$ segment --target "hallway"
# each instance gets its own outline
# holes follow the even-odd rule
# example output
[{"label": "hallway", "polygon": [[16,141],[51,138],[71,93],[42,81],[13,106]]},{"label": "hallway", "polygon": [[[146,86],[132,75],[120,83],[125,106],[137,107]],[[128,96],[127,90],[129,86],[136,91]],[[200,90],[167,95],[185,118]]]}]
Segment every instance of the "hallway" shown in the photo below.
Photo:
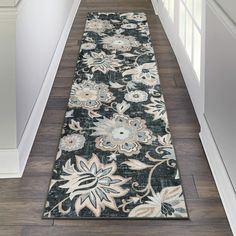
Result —
[{"label": "hallway", "polygon": [[[115,235],[145,235],[150,236],[154,235],[175,236],[227,236],[232,235],[225,213],[199,138],[199,125],[175,56],[159,20],[155,14],[150,0],[100,0],[98,5],[98,0],[82,0],[71,30],[47,106],[30,155],[24,175],[22,179],[0,179],[0,236],[17,235],[28,236],[55,235],[59,236],[70,235],[102,235],[106,236]],[[100,220],[42,220],[41,217],[51,176],[51,172],[56,155],[58,143],[73,77],[74,70],[87,13],[93,11],[111,11],[126,12],[130,11],[145,12],[148,18],[152,41],[159,68],[160,79],[166,103],[171,131],[181,174],[190,217],[190,220]]]}]

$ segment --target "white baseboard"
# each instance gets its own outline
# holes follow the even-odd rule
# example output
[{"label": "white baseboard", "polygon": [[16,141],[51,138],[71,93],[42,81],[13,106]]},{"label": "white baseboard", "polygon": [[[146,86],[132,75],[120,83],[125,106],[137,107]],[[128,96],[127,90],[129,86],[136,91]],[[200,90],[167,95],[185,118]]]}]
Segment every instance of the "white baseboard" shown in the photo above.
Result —
[{"label": "white baseboard", "polygon": [[20,171],[19,166],[20,166],[19,161],[18,150],[16,149],[6,149],[4,150],[0,150],[0,164],[1,162],[0,169],[0,178],[7,178],[12,176],[13,177],[20,177],[19,174]]},{"label": "white baseboard", "polygon": [[226,170],[220,154],[216,145],[205,117],[201,120],[201,129],[200,136],[206,155],[216,183],[222,202],[228,218],[233,234],[236,235],[236,194],[232,185],[230,179]]},{"label": "white baseboard", "polygon": [[158,0],[151,0],[154,10],[155,14],[158,15]]},{"label": "white baseboard", "polygon": [[76,14],[81,0],[74,0],[74,2],[71,9],[67,20],[60,38],[58,44],[51,62],[43,84],[38,97],[31,114],[18,147],[18,149],[0,150],[0,161],[1,165],[0,170],[0,178],[17,178],[22,177],[33,143],[42,117],[46,106],[47,102],[60,62],[66,43],[68,36]]}]

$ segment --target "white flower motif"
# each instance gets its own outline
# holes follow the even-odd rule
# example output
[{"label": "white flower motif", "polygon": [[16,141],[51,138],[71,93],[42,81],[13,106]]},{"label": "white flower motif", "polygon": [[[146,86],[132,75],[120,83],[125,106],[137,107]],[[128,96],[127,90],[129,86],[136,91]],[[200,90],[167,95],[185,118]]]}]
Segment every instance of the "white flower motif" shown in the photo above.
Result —
[{"label": "white flower motif", "polygon": [[99,34],[104,32],[105,30],[109,30],[114,28],[114,27],[109,21],[105,20],[97,19],[98,18],[89,20],[86,22],[86,26],[85,30],[87,31],[91,31],[95,32]]},{"label": "white flower motif", "polygon": [[96,44],[92,43],[91,43],[87,42],[89,43],[84,43],[81,45],[81,49],[84,50],[92,50],[96,48]]},{"label": "white flower motif", "polygon": [[148,99],[148,95],[145,91],[139,90],[134,90],[136,91],[132,91],[125,94],[125,99],[128,101],[137,103],[147,101]]},{"label": "white flower motif", "polygon": [[128,23],[121,25],[121,28],[126,29],[136,29],[137,27],[137,25],[133,23]]},{"label": "white flower motif", "polygon": [[122,73],[123,76],[130,75],[131,75],[132,79],[133,82],[138,83],[142,83],[149,86],[154,86],[160,83],[159,81],[159,77],[156,65],[155,63],[145,63],[143,64],[138,66],[132,69],[127,70]]},{"label": "white flower motif", "polygon": [[103,47],[104,49],[111,50],[116,50],[126,52],[124,51],[129,51],[133,48],[131,47],[139,47],[141,44],[136,40],[134,36],[116,35],[112,36],[109,36],[105,37],[102,39]]},{"label": "white flower motif", "polygon": [[107,151],[116,151],[119,153],[125,154],[127,156],[131,156],[135,154],[140,154],[141,144],[151,145],[154,137],[151,130],[146,127],[145,120],[138,118],[130,118],[129,116],[121,114],[114,114],[112,119],[108,119],[105,117],[94,123],[96,127],[90,128],[96,130],[91,136],[100,136],[95,139],[96,147],[102,150]]},{"label": "white flower motif", "polygon": [[61,138],[59,146],[59,149],[70,152],[71,151],[75,151],[83,148],[84,146],[85,141],[85,137],[83,135],[77,134],[70,134]]},{"label": "white flower motif", "polygon": [[147,20],[147,18],[145,14],[146,13],[128,13],[127,12],[126,17],[128,20],[133,20],[138,22],[142,22]]},{"label": "white flower motif", "polygon": [[164,188],[160,193],[157,193],[152,196],[148,196],[149,200],[144,204],[139,205],[132,209],[129,214],[129,217],[157,217],[172,218],[177,217],[186,218],[187,216],[186,208],[182,191],[182,187],[179,185],[180,186],[168,187]]},{"label": "white flower motif", "polygon": [[102,211],[107,207],[115,211],[119,211],[115,202],[115,198],[121,197],[127,194],[129,190],[120,187],[129,180],[124,178],[120,176],[114,175],[117,169],[116,163],[114,161],[109,164],[102,164],[96,154],[92,154],[92,157],[88,160],[80,156],[76,156],[76,170],[74,165],[68,160],[62,170],[68,175],[62,175],[60,178],[68,182],[58,187],[62,188],[67,189],[67,193],[72,201],[76,196],[75,206],[76,214],[79,215],[80,211],[84,208],[88,208],[94,213],[96,217],[100,216]]},{"label": "white flower motif", "polygon": [[155,120],[162,119],[168,126],[168,121],[166,112],[166,108],[163,96],[157,97],[152,97],[151,95],[150,101],[152,102],[146,105],[142,105],[146,108],[145,112],[150,114],[153,115],[153,120]]},{"label": "white flower motif", "polygon": [[91,55],[87,53],[84,55],[83,62],[88,65],[89,68],[92,68],[92,72],[99,71],[103,72],[104,74],[108,72],[109,71],[116,71],[115,67],[120,67],[121,65],[121,60],[117,59],[115,59],[116,55],[107,55],[105,52],[101,51],[100,53],[92,52],[91,51]]},{"label": "white flower motif", "polygon": [[145,23],[139,23],[139,28],[138,29],[139,31],[148,35],[150,35],[149,28],[147,23],[143,24]]},{"label": "white flower motif", "polygon": [[69,107],[81,107],[85,109],[92,110],[96,110],[100,108],[103,102],[108,103],[115,99],[113,95],[109,90],[107,85],[103,83],[97,83],[93,81],[89,80],[86,80],[81,83],[77,84],[76,80],[72,87],[69,102]]}]

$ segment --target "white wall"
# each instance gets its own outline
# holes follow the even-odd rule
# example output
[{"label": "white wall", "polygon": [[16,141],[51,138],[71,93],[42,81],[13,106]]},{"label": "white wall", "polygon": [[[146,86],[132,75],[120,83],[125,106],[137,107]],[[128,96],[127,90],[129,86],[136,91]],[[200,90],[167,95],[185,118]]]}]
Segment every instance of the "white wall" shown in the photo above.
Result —
[{"label": "white wall", "polygon": [[236,25],[236,1],[234,0],[215,0],[219,5],[226,13],[234,22]]},{"label": "white wall", "polygon": [[4,178],[21,177],[23,173],[31,148],[46,105],[68,36],[75,16],[81,0],[62,0],[58,1],[54,0],[5,0],[0,2],[0,106],[0,178]]},{"label": "white wall", "polygon": [[45,78],[53,56],[73,3],[73,0],[39,0],[21,0],[21,1],[17,8],[18,12],[16,24],[16,83],[17,113],[17,144],[19,144],[25,128]]},{"label": "white wall", "polygon": [[[233,232],[236,236],[236,176],[235,172],[236,160],[235,156],[236,136],[236,128],[235,124],[236,116],[236,95],[235,91],[236,87],[236,69],[235,65],[236,45],[236,26],[232,20],[219,5],[212,0],[207,0],[206,5],[206,25],[205,29],[206,33],[205,50],[205,63],[206,63],[204,80],[205,88],[205,99],[204,116],[201,122],[201,131],[200,136],[215,180]],[[233,2],[227,1],[232,3],[231,7],[234,7]]]},{"label": "white wall", "polygon": [[236,143],[236,91],[236,25],[233,31],[229,30],[216,12],[207,5],[206,32],[206,63],[205,86],[205,116],[225,165],[236,192],[236,173],[235,169],[236,165],[235,151]]},{"label": "white wall", "polygon": [[15,102],[16,98],[15,91],[16,91],[15,82],[15,17],[16,13],[14,10],[5,8],[0,8],[0,135],[0,149],[16,148],[16,106]]}]

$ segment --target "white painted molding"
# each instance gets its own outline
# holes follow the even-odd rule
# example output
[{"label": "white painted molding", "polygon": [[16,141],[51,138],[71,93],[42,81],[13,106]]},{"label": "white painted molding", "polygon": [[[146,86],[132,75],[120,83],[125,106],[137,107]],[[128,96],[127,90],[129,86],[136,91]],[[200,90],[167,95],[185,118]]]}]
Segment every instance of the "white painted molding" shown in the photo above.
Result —
[{"label": "white painted molding", "polygon": [[43,84],[38,97],[31,114],[23,134],[22,138],[18,147],[18,149],[12,150],[0,150],[0,178],[17,178],[22,177],[33,143],[40,123],[42,117],[46,106],[47,102],[60,62],[66,43],[68,36],[76,14],[81,0],[74,0],[73,4],[64,28],[60,38],[56,49],[47,73]]},{"label": "white painted molding", "polygon": [[229,16],[225,13],[223,9],[213,0],[207,0],[207,4],[211,9],[218,17],[224,25],[233,36],[235,39],[236,37],[236,26]]},{"label": "white painted molding", "polygon": [[155,14],[158,15],[158,0],[151,0],[154,10]]},{"label": "white painted molding", "polygon": [[226,169],[222,160],[221,156],[219,152],[216,144],[212,135],[206,119],[204,116],[200,123],[201,127],[200,137],[211,169],[213,174],[214,179],[216,183],[221,199],[229,221],[233,234],[236,235],[236,194],[232,185]]}]

